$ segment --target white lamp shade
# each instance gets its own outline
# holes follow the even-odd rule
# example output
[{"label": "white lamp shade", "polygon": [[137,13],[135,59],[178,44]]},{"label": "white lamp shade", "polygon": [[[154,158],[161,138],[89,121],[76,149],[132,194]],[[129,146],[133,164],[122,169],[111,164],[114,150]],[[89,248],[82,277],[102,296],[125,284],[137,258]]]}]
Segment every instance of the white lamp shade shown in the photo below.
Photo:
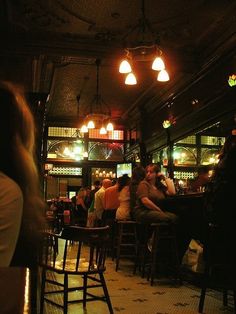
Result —
[{"label": "white lamp shade", "polygon": [[119,68],[119,72],[122,73],[130,73],[132,70],[130,64],[127,60],[123,60],[120,65]]},{"label": "white lamp shade", "polygon": [[135,76],[132,72],[128,74],[125,80],[125,84],[128,85],[136,85],[137,83],[137,81]]},{"label": "white lamp shade", "polygon": [[90,120],[87,125],[87,128],[90,129],[94,129],[95,127],[95,125],[93,121],[91,120]]},{"label": "white lamp shade", "polygon": [[113,131],[114,129],[113,124],[110,122],[109,122],[106,127],[106,130],[109,131]]},{"label": "white lamp shade", "polygon": [[107,134],[107,129],[106,131],[105,127],[101,127],[100,130],[99,134],[100,133],[102,135]]},{"label": "white lamp shade", "polygon": [[88,129],[86,125],[84,125],[82,126],[80,131],[83,133],[87,133],[88,131]]},{"label": "white lamp shade", "polygon": [[165,69],[165,65],[164,62],[161,57],[156,57],[152,64],[152,69],[156,71],[161,71]]},{"label": "white lamp shade", "polygon": [[170,80],[168,72],[166,70],[162,70],[158,73],[157,80],[157,81],[164,82],[165,82]]}]

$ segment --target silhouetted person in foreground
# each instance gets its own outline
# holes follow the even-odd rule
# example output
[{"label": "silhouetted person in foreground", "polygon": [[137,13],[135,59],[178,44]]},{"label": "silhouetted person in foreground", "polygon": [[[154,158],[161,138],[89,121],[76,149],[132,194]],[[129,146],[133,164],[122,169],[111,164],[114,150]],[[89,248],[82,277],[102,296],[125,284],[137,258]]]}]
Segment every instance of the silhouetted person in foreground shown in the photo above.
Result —
[{"label": "silhouetted person in foreground", "polygon": [[37,261],[37,255],[40,241],[39,236],[44,221],[43,219],[46,205],[41,196],[37,169],[34,156],[35,142],[35,126],[33,117],[21,90],[12,84],[5,82],[0,82],[0,145],[1,149],[0,160],[0,266],[27,266],[32,267],[36,265]]}]

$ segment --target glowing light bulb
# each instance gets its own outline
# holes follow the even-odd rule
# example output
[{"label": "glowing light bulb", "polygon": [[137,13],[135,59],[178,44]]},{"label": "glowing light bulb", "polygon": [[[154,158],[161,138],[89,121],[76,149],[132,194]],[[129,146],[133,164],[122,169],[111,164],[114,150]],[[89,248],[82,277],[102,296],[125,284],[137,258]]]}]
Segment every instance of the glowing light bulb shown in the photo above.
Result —
[{"label": "glowing light bulb", "polygon": [[130,73],[132,70],[130,64],[127,60],[123,60],[120,65],[119,68],[119,72],[122,73]]},{"label": "glowing light bulb", "polygon": [[137,81],[135,76],[132,72],[128,74],[125,80],[125,84],[128,85],[136,85],[137,83]]}]

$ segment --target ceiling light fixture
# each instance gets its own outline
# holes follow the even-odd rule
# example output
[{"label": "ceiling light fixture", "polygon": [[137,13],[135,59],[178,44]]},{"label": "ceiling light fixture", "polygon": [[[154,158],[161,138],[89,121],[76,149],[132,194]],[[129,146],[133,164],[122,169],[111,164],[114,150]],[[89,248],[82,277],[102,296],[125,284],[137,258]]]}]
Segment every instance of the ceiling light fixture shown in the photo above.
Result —
[{"label": "ceiling light fixture", "polygon": [[100,127],[100,134],[102,135],[107,134],[107,131],[113,131],[114,127],[110,120],[111,120],[111,115],[109,107],[102,99],[101,95],[99,92],[99,68],[101,63],[101,59],[96,59],[95,63],[96,65],[96,70],[97,74],[96,79],[96,93],[93,100],[90,105],[90,110],[89,112],[84,119],[82,127],[80,128],[80,132],[85,133],[86,133],[91,129],[97,128]]},{"label": "ceiling light fixture", "polygon": [[162,58],[162,52],[158,45],[159,41],[152,29],[148,20],[145,15],[145,7],[144,0],[142,0],[142,9],[141,7],[142,14],[137,24],[133,26],[123,39],[126,43],[125,53],[126,53],[125,59],[120,63],[119,70],[120,73],[127,74],[125,81],[125,85],[137,85],[137,80],[135,74],[133,71],[132,66],[134,61],[153,61],[152,65],[152,69],[159,72],[157,76],[157,80],[161,82],[169,81],[169,75],[165,67],[165,64]]}]

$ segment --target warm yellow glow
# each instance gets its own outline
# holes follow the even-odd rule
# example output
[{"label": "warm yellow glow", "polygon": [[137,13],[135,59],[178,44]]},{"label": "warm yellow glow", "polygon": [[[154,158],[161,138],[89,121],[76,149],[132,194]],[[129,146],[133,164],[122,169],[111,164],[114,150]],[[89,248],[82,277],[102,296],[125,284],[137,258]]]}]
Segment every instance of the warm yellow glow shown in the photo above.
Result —
[{"label": "warm yellow glow", "polygon": [[83,133],[87,133],[88,131],[88,129],[86,125],[84,125],[82,126],[80,131]]},{"label": "warm yellow glow", "polygon": [[119,68],[119,72],[122,73],[130,73],[132,70],[130,64],[127,60],[123,60],[120,65]]},{"label": "warm yellow glow", "polygon": [[109,131],[113,131],[114,129],[114,127],[112,123],[110,121],[107,125],[106,130]]},{"label": "warm yellow glow", "polygon": [[213,156],[209,158],[209,162],[210,164],[214,164],[218,162],[217,158],[213,155]]},{"label": "warm yellow glow", "polygon": [[83,149],[79,146],[75,146],[77,147],[74,147],[74,153],[76,154],[80,154],[82,150]]},{"label": "warm yellow glow", "polygon": [[135,76],[132,72],[128,74],[125,80],[125,84],[128,85],[136,85],[137,83],[137,81]]},{"label": "warm yellow glow", "polygon": [[29,309],[30,291],[31,293],[30,288],[30,275],[29,270],[27,267],[26,272],[25,286],[24,295],[24,312],[22,313],[29,313],[30,309]]},{"label": "warm yellow glow", "polygon": [[65,147],[64,152],[63,150],[63,154],[69,156],[71,152],[70,151],[68,147]]},{"label": "warm yellow glow", "polygon": [[161,70],[158,74],[157,79],[158,81],[163,82],[169,81],[170,77],[169,79],[169,75],[167,71],[165,70]]},{"label": "warm yellow glow", "polygon": [[175,159],[179,159],[180,157],[180,153],[178,152],[174,152],[173,155],[174,160]]},{"label": "warm yellow glow", "polygon": [[168,128],[171,126],[171,122],[168,120],[164,120],[162,126],[163,124],[163,128],[167,129]]},{"label": "warm yellow glow", "polygon": [[98,133],[102,134],[100,135],[107,134],[107,129],[106,131],[105,127],[101,127],[100,130],[100,132]]},{"label": "warm yellow glow", "polygon": [[88,158],[88,152],[86,150],[83,154],[84,159],[85,158]]},{"label": "warm yellow glow", "polygon": [[87,125],[87,128],[90,129],[94,129],[95,127],[95,125],[93,121],[91,120],[90,120]]},{"label": "warm yellow glow", "polygon": [[156,71],[161,71],[165,69],[165,65],[164,62],[161,57],[156,57],[154,61],[153,60],[152,69]]}]

